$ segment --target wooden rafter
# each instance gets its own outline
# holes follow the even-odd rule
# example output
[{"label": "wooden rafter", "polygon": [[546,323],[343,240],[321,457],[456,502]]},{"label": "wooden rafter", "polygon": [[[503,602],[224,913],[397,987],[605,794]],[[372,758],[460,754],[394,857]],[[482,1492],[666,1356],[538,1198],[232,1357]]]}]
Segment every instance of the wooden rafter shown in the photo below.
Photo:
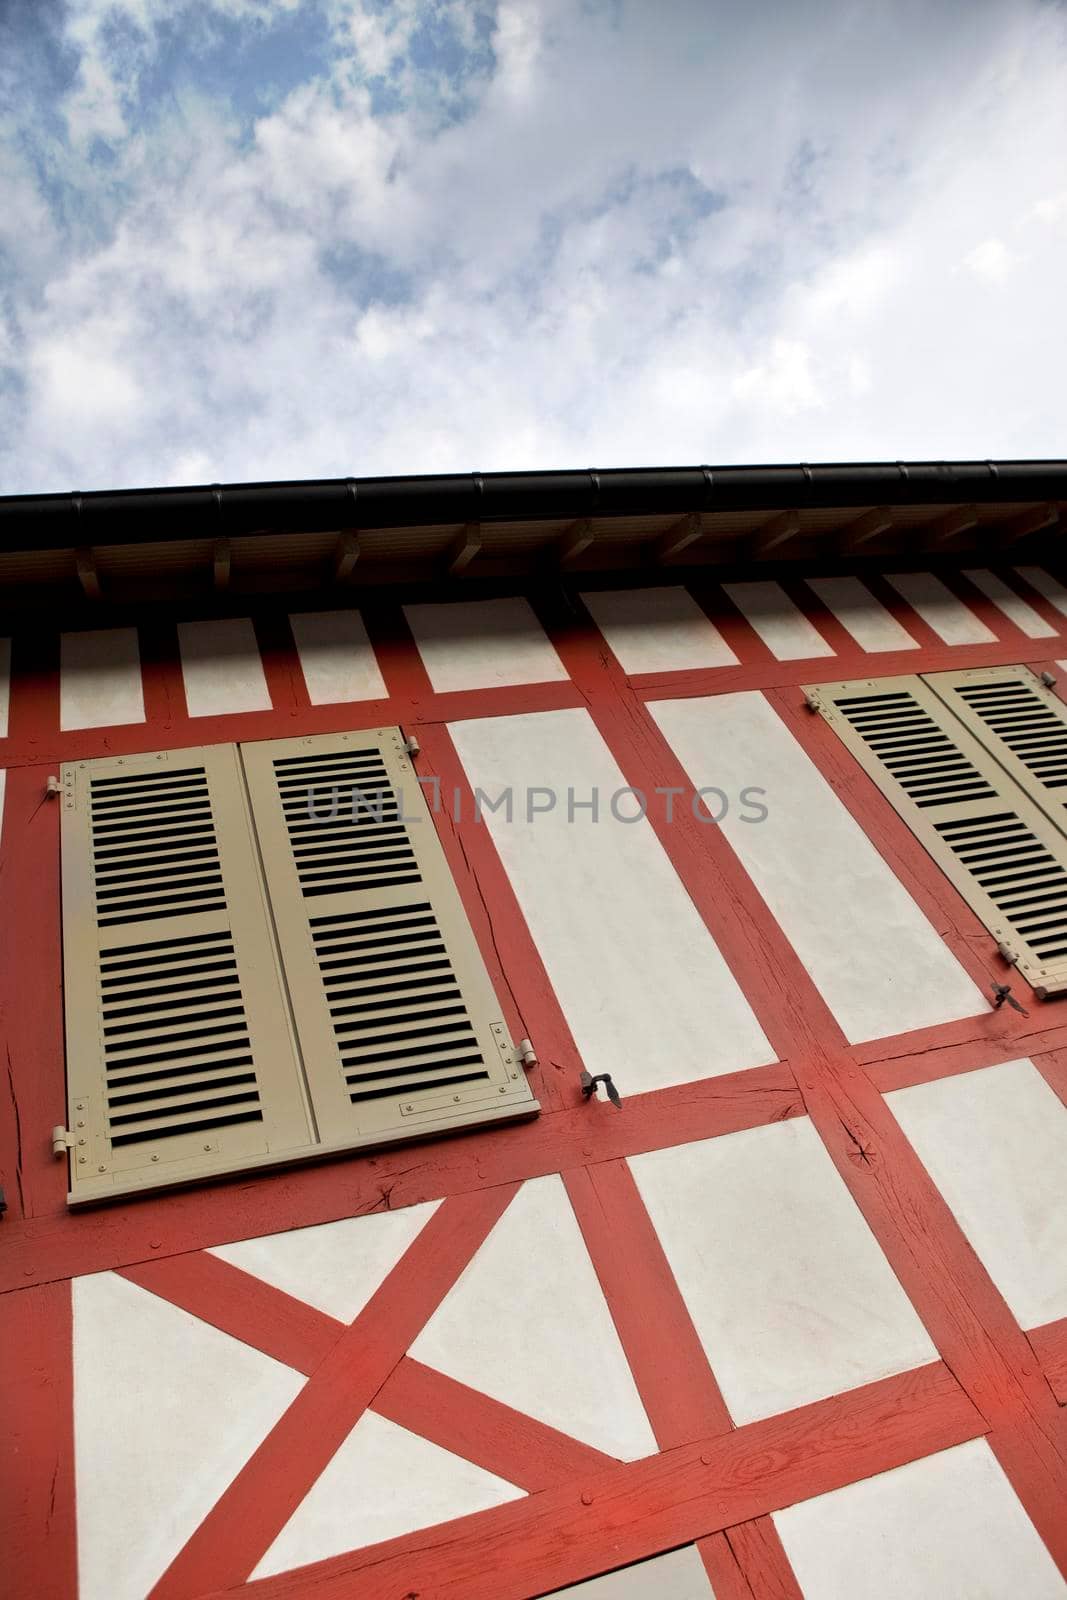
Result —
[{"label": "wooden rafter", "polygon": [[1000,531],[1001,542],[1005,545],[1011,545],[1034,533],[1052,528],[1061,519],[1057,505],[1048,503],[1031,508],[1003,524]]},{"label": "wooden rafter", "polygon": [[480,552],[483,543],[480,523],[470,522],[463,527],[452,542],[445,556],[444,567],[447,576],[460,576]]},{"label": "wooden rafter", "polygon": [[682,517],[657,539],[653,548],[654,558],[661,563],[671,560],[686,550],[703,536],[703,519],[699,512],[691,512]]},{"label": "wooden rafter", "polygon": [[586,518],[578,520],[571,524],[559,540],[556,547],[558,564],[562,567],[571,566],[594,541],[595,536],[591,519]]},{"label": "wooden rafter", "polygon": [[350,580],[354,568],[360,556],[360,548],[358,536],[354,530],[344,530],[339,535],[333,558],[333,578],[335,583],[344,583]]},{"label": "wooden rafter", "polygon": [[102,600],[103,594],[94,551],[88,547],[81,547],[75,551],[76,572],[85,597],[95,602]]},{"label": "wooden rafter", "polygon": [[231,561],[232,553],[230,540],[226,538],[221,538],[215,541],[213,552],[213,585],[216,590],[221,591],[229,587],[231,572]]},{"label": "wooden rafter", "polygon": [[751,552],[754,559],[763,559],[795,538],[800,533],[800,520],[798,510],[788,508],[771,519],[757,530],[751,542],[752,548]]},{"label": "wooden rafter", "polygon": [[941,516],[927,529],[927,536],[931,547],[940,547],[977,527],[979,522],[978,508],[973,505],[954,508]]},{"label": "wooden rafter", "polygon": [[893,528],[894,524],[892,509],[888,507],[876,507],[849,523],[841,532],[839,536],[840,547],[844,553],[854,553]]}]

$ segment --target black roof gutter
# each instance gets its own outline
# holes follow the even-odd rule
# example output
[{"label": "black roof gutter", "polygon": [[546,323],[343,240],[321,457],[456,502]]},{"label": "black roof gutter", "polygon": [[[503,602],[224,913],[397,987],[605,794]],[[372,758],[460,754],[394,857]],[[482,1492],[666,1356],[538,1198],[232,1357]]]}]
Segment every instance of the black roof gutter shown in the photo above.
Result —
[{"label": "black roof gutter", "polygon": [[919,504],[991,504],[1067,500],[1067,461],[996,461],[651,468],[317,480],[0,497],[0,551],[55,549],[108,544],[148,544],[189,537],[246,535],[267,531],[326,531],[341,528],[385,528],[440,524],[669,514],[676,513]]}]

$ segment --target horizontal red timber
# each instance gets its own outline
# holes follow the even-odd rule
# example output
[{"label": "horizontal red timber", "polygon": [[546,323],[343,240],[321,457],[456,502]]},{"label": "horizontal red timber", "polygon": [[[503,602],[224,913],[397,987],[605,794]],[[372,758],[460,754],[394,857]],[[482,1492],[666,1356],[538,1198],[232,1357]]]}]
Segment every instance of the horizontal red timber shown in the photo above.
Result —
[{"label": "horizontal red timber", "polygon": [[1061,1027],[1036,1033],[959,1040],[949,1037],[901,1054],[887,1053],[885,1057],[871,1061],[856,1055],[872,1083],[883,1093],[999,1064],[1022,1057],[1030,1057],[1062,1099],[1067,1091],[1063,1081],[1064,1068],[1062,1064],[1067,1043],[1067,1029]]},{"label": "horizontal red timber", "polygon": [[[142,1197],[132,1202],[69,1213],[64,1202],[48,1214],[20,1223],[4,1222],[6,1248],[0,1261],[0,1292],[84,1273],[126,1266],[209,1246],[462,1193],[750,1127],[801,1114],[804,1108],[789,1064],[779,1063],[627,1098],[621,1112],[597,1098],[586,1102],[575,1084],[569,1106],[530,1122],[394,1148],[371,1156],[343,1157],[279,1170],[237,1175],[220,1183]],[[50,1141],[42,1141],[42,1160],[52,1161]]]},{"label": "horizontal red timber", "polygon": [[[406,1600],[417,1594],[437,1600],[522,1600],[737,1526],[798,1501],[984,1435],[988,1425],[942,1363],[935,1364],[642,1460],[590,1473],[582,1479],[482,1513],[247,1585],[241,1589],[253,1600]],[[210,1594],[216,1600],[236,1586],[224,1580]]]}]

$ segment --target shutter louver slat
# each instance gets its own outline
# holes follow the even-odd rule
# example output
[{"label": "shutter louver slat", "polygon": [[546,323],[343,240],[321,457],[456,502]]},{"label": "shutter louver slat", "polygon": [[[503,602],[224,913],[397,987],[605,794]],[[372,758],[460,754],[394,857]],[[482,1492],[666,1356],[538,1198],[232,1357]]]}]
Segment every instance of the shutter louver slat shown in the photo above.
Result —
[{"label": "shutter louver slat", "polygon": [[70,1129],[73,1134],[71,1200],[91,1199],[238,1169],[259,1158],[308,1146],[310,1138],[299,1072],[256,867],[240,769],[233,747],[81,762],[63,769],[63,905]]},{"label": "shutter louver slat", "polygon": [[538,1109],[510,1045],[499,1007],[398,729],[384,729],[244,746],[242,756],[311,1096],[324,1143],[368,1144],[535,1113]]},{"label": "shutter louver slat", "polygon": [[1067,838],[1067,706],[1026,667],[1005,666],[925,675],[923,680],[963,723]]},{"label": "shutter louver slat", "polygon": [[832,726],[993,935],[1016,955],[1020,971],[1042,996],[1067,992],[1067,839],[1000,764],[924,680],[917,676],[809,686],[807,696]]}]

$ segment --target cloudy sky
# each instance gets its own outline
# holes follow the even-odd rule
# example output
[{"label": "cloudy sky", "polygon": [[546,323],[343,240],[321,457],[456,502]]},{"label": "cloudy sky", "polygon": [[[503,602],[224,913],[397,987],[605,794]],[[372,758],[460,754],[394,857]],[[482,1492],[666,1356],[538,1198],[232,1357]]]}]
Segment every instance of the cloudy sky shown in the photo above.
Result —
[{"label": "cloudy sky", "polygon": [[309,0],[0,0],[0,493],[287,477],[709,462],[1067,455],[1067,5],[1030,0]]}]

